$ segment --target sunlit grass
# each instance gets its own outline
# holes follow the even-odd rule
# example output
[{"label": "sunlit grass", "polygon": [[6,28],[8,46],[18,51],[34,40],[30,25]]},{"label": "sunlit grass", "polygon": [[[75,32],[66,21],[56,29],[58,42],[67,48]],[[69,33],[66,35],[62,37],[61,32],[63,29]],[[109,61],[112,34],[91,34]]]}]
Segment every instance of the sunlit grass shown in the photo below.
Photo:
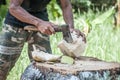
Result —
[{"label": "sunlit grass", "polygon": [[120,35],[119,37],[120,30],[113,30],[113,26],[112,26],[109,24],[102,24],[97,26],[96,27],[96,28],[89,33],[87,38],[88,44],[87,51],[86,49],[85,55],[90,56],[97,57],[103,60],[110,61],[116,61],[120,62],[120,45],[119,41],[120,39]]},{"label": "sunlit grass", "polygon": [[[109,61],[120,62],[120,48],[119,50],[120,46],[120,29],[113,29],[114,25],[113,24],[113,17],[108,18],[104,23],[98,25],[92,26],[90,33],[88,34],[86,38],[87,38],[87,46],[86,50],[84,54],[84,56],[89,56],[96,57],[103,60]],[[15,66],[10,73],[10,75],[9,75],[7,80],[19,80],[21,74],[29,63],[29,60],[27,54],[27,50],[26,46],[25,46],[21,55],[21,56],[17,62]],[[97,14],[95,14],[91,12],[87,13],[89,14],[85,13],[85,15],[77,15],[77,17],[75,17],[75,26],[76,28],[81,30],[82,31],[84,26],[81,22],[80,20],[82,19],[87,21],[87,20],[89,21],[93,19],[91,18],[95,18],[98,14],[102,14],[100,12]],[[61,54],[60,50],[57,48],[57,44],[62,38],[62,34],[60,33],[55,34],[57,35],[52,35],[51,38],[51,46],[54,54]],[[63,20],[61,19],[59,20],[57,21],[60,22]]]},{"label": "sunlit grass", "polygon": [[20,57],[16,64],[15,65],[15,66],[10,73],[7,79],[8,80],[20,80],[21,73],[22,73],[29,63],[29,61],[27,53],[28,53],[27,48],[27,44],[25,44],[25,45],[22,52]]}]

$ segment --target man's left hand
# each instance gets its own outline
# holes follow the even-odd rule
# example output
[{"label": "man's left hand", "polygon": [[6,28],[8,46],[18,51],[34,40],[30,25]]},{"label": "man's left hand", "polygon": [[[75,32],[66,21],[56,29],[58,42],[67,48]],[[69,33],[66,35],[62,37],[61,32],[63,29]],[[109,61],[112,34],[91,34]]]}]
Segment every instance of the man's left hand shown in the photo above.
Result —
[{"label": "man's left hand", "polygon": [[70,27],[70,31],[72,34],[75,30],[77,36],[79,37],[80,35],[82,37],[84,42],[86,43],[86,38],[84,33],[77,29],[71,28]]}]

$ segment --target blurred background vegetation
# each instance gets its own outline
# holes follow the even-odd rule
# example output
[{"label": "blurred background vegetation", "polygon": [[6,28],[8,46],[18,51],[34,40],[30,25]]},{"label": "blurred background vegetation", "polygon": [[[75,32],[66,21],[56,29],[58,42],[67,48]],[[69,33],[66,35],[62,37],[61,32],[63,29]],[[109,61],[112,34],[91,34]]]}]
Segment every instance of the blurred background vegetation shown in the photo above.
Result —
[{"label": "blurred background vegetation", "polygon": [[[74,16],[75,28],[79,29],[86,34],[87,42],[87,47],[83,55],[85,56],[89,56],[96,57],[102,60],[109,61],[120,62],[120,42],[120,29],[118,28],[114,25],[115,21],[115,14],[117,14],[115,5],[117,2],[117,0],[71,0],[71,4],[72,2]],[[19,80],[21,74],[29,63],[29,61],[28,57],[26,53],[28,53],[27,50],[27,43],[26,43],[23,49],[21,56],[17,62],[15,66],[10,73],[7,80]],[[56,0],[52,0],[50,4],[49,4],[47,8],[48,8],[49,17],[50,21],[51,21],[57,24],[63,24],[64,22],[62,15],[62,12],[59,6],[59,1],[56,5]],[[62,38],[61,34],[59,33],[55,34],[50,37],[51,41],[51,46],[54,54],[61,54],[60,50],[57,48],[57,44]],[[0,28],[2,27],[3,21],[6,14],[8,7],[9,3],[8,0],[6,5],[0,5]],[[3,0],[0,0],[0,4],[2,4],[1,1]]]}]

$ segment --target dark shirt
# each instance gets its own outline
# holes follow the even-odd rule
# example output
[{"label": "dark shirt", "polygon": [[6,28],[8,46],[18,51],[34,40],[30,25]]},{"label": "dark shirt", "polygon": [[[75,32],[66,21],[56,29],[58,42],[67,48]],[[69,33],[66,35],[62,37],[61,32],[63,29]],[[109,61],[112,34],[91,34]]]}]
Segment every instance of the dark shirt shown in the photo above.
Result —
[{"label": "dark shirt", "polygon": [[[23,8],[32,15],[37,17],[38,18],[42,19],[43,20],[48,21],[48,16],[46,7],[47,5],[50,1],[51,0],[24,0],[21,6]],[[15,27],[20,27],[21,28],[27,25],[31,25],[23,22],[22,22],[14,17],[14,16],[11,15],[9,11],[8,10],[5,20],[5,24],[8,24]]]},{"label": "dark shirt", "polygon": [[6,5],[6,0],[0,0],[0,5]]}]

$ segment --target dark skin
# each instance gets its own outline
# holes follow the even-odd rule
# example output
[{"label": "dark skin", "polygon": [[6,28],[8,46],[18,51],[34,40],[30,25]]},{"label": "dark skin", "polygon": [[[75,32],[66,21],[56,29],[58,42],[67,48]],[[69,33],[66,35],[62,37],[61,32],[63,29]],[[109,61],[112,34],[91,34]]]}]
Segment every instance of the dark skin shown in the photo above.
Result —
[{"label": "dark skin", "polygon": [[[44,34],[50,35],[55,34],[54,26],[55,28],[56,26],[55,24],[48,21],[44,21],[34,16],[33,16],[30,14],[20,6],[22,4],[23,0],[10,0],[10,5],[9,10],[11,14],[19,20],[23,22],[31,24],[38,28],[39,31]],[[76,29],[74,29],[73,17],[72,8],[71,4],[69,0],[60,0],[62,10],[64,19],[66,23],[67,25],[68,23],[71,32],[76,31],[78,36],[82,35],[80,36],[82,36],[84,41],[86,42],[85,35],[83,33]]]}]

